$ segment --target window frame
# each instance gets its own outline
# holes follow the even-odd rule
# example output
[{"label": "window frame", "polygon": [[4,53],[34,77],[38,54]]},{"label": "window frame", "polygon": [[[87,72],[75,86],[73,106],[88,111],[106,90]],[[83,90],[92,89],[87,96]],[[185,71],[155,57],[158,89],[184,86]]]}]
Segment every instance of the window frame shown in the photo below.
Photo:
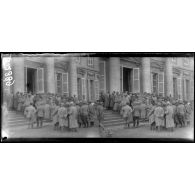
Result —
[{"label": "window frame", "polygon": [[[44,93],[44,68],[37,68],[37,92],[40,93]],[[42,73],[42,77],[43,78],[39,79],[39,75],[38,74],[41,69]],[[39,85],[40,80],[42,83],[42,90],[40,90]]]},{"label": "window frame", "polygon": [[87,59],[87,63],[88,67],[94,68],[94,58],[92,57],[88,57]]},{"label": "window frame", "polygon": [[[140,68],[133,68],[133,93],[140,93]],[[135,79],[135,73],[134,75],[135,70],[138,70],[138,79]],[[135,89],[135,81],[138,81],[138,87],[137,92]]]}]

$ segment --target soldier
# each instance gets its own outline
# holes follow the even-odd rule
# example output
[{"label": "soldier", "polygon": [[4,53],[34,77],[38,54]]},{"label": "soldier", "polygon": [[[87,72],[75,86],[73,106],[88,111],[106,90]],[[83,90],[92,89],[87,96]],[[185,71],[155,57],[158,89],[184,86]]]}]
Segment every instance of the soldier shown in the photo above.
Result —
[{"label": "soldier", "polygon": [[155,109],[154,113],[156,126],[158,129],[158,131],[160,131],[164,125],[164,109],[162,107],[160,101],[159,103],[158,101],[157,106]]},{"label": "soldier", "polygon": [[81,107],[80,111],[81,113],[81,119],[83,124],[85,128],[88,127],[88,115],[89,115],[88,111],[88,107],[87,102],[84,101],[82,106]]},{"label": "soldier", "polygon": [[67,111],[64,106],[64,103],[61,103],[59,108],[58,111],[58,116],[59,126],[59,130],[63,131],[65,127],[65,120],[67,116]]},{"label": "soldier", "polygon": [[37,129],[38,127],[42,128],[43,124],[44,113],[45,113],[44,107],[44,103],[42,102],[41,101],[37,107],[37,113],[36,111],[37,116]]},{"label": "soldier", "polygon": [[51,112],[51,107],[49,103],[49,100],[47,100],[45,106],[44,105],[45,112],[44,113],[45,115],[44,116],[45,120],[50,121],[51,120],[50,115],[51,117],[50,110]]},{"label": "soldier", "polygon": [[113,110],[114,105],[115,91],[111,94],[110,99],[110,109]]},{"label": "soldier", "polygon": [[186,110],[185,115],[186,125],[190,125],[191,119],[192,109],[190,103],[191,102],[187,102],[185,106],[185,112]]},{"label": "soldier", "polygon": [[95,112],[94,103],[90,102],[89,105],[88,110],[89,114],[88,118],[89,120],[89,124],[90,126],[94,126],[95,114]]},{"label": "soldier", "polygon": [[81,106],[79,105],[82,105],[78,102],[76,103],[77,113],[77,120],[79,128],[83,127],[82,126],[81,113],[80,108],[81,110]]},{"label": "soldier", "polygon": [[54,130],[58,130],[59,124],[58,113],[59,105],[58,107],[58,102],[54,102],[53,109],[52,108],[53,112],[52,110],[52,116],[54,128]]},{"label": "soldier", "polygon": [[97,118],[99,126],[99,128],[104,118],[104,112],[103,103],[102,102],[98,102],[97,104],[96,111]]},{"label": "soldier", "polygon": [[172,106],[170,102],[168,100],[166,109],[165,113],[166,117],[166,128],[169,130],[173,131],[174,125],[174,117],[173,119],[174,115],[174,111]]},{"label": "soldier", "polygon": [[172,104],[173,110],[173,117],[175,126],[176,128],[179,123],[177,111],[177,102],[175,101],[174,100]]},{"label": "soldier", "polygon": [[156,107],[157,106],[153,105],[152,106],[150,109],[150,110],[148,114],[149,119],[150,127],[151,130],[155,130],[156,128],[155,121],[155,117],[154,112]]},{"label": "soldier", "polygon": [[177,111],[179,123],[180,123],[181,127],[183,126],[184,128],[185,124],[185,117],[184,119],[185,115],[185,106],[183,105],[183,101],[181,100],[179,100],[179,105],[177,107]]},{"label": "soldier", "polygon": [[69,115],[69,119],[70,123],[69,122],[69,127],[71,131],[75,131],[76,132],[78,127],[77,116],[78,115],[76,106],[75,105],[73,102],[70,102],[69,113],[68,111]]},{"label": "soldier", "polygon": [[109,109],[110,101],[110,96],[109,92],[107,92],[104,97],[105,103],[104,107],[107,109]]},{"label": "soldier", "polygon": [[32,103],[29,103],[31,104],[27,107],[25,109],[24,113],[26,117],[29,121],[28,128],[30,128],[30,125],[32,129],[33,127],[33,125],[36,121],[36,110]]},{"label": "soldier", "polygon": [[139,122],[141,114],[141,110],[140,106],[141,102],[137,101],[136,100],[133,104],[133,124],[134,128],[136,125],[138,127],[139,126]]},{"label": "soldier", "polygon": [[131,117],[132,110],[130,106],[129,105],[129,101],[128,103],[127,101],[125,106],[123,106],[122,111],[122,115],[125,122],[125,124],[124,128],[126,128],[130,127]]}]

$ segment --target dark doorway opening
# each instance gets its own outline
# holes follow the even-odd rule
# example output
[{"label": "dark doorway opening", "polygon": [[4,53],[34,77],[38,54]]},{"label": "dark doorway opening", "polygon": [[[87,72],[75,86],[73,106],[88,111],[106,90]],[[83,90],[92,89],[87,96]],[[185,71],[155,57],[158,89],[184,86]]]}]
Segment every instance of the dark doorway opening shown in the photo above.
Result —
[{"label": "dark doorway opening", "polygon": [[124,92],[129,91],[127,92],[132,92],[133,82],[132,73],[133,75],[132,69],[128,68],[124,68],[123,66],[123,90]]},{"label": "dark doorway opening", "polygon": [[34,94],[36,91],[36,71],[38,70],[31,68],[27,68],[27,92],[29,93],[30,92]]}]

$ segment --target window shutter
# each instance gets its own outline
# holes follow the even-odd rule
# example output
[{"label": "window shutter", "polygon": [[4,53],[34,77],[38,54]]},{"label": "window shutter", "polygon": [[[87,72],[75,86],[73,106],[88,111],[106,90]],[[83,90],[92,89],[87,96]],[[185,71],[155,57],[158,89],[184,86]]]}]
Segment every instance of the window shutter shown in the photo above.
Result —
[{"label": "window shutter", "polygon": [[44,73],[43,68],[38,68],[37,71],[37,84],[38,92],[40,93],[44,93]]},{"label": "window shutter", "polygon": [[123,68],[124,67],[120,66],[120,90],[122,93],[123,89]]},{"label": "window shutter", "polygon": [[182,98],[181,91],[182,91],[181,78],[178,78],[177,80],[178,94],[178,98],[181,99]]},{"label": "window shutter", "polygon": [[139,93],[140,91],[140,81],[139,68],[133,68],[133,92],[135,93]]},{"label": "window shutter", "polygon": [[194,100],[194,80],[191,80],[190,83],[190,88],[189,86],[190,89],[189,95],[190,94],[189,100]]},{"label": "window shutter", "polygon": [[24,91],[27,92],[27,67],[24,67]]},{"label": "window shutter", "polygon": [[82,99],[85,100],[86,100],[86,82],[85,78],[80,79],[82,80]]},{"label": "window shutter", "polygon": [[159,73],[158,76],[158,94],[164,96],[164,73]]},{"label": "window shutter", "polygon": [[186,100],[186,79],[183,79],[183,99]]},{"label": "window shutter", "polygon": [[100,64],[100,88],[99,86],[100,91],[105,92],[106,92],[106,70],[105,61],[101,61]]},{"label": "window shutter", "polygon": [[95,99],[98,100],[99,100],[99,81],[97,80],[95,80]]},{"label": "window shutter", "polygon": [[68,73],[62,73],[62,84],[63,94],[64,92],[67,96],[68,94]]},{"label": "window shutter", "polygon": [[90,79],[88,79],[87,82],[88,95],[88,99],[90,102],[92,97],[91,96],[91,90]]},{"label": "window shutter", "polygon": [[151,91],[153,94],[153,73],[151,73],[150,76],[151,87]]},{"label": "window shutter", "polygon": [[57,88],[57,73],[55,71],[55,91],[56,95],[58,91]]}]

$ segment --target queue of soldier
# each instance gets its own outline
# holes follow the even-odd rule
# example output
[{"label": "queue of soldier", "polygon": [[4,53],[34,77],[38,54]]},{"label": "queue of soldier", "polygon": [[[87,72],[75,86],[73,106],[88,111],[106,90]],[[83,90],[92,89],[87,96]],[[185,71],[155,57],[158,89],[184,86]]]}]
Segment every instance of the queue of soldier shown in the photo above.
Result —
[{"label": "queue of soldier", "polygon": [[177,127],[183,127],[189,125],[192,120],[192,111],[193,105],[189,102],[184,102],[181,100],[176,100],[171,97],[163,97],[153,94],[146,93],[142,94],[125,92],[121,93],[117,92],[108,93],[101,93],[98,101],[93,102],[79,101],[77,97],[67,97],[62,95],[52,94],[40,94],[22,93],[18,92],[14,95],[10,95],[4,99],[6,99],[4,106],[4,109],[15,110],[23,113],[29,122],[28,127],[33,129],[36,122],[38,128],[42,128],[45,121],[53,123],[54,130],[65,131],[63,130],[75,131],[79,128],[84,127],[82,128],[92,127],[97,124],[99,126],[101,125],[104,119],[104,111],[107,110],[118,113],[123,117],[125,124],[124,128],[132,128],[130,123],[133,123],[133,127],[135,128],[139,126],[141,120],[149,123],[152,130],[162,131],[163,130],[168,130],[173,131]]}]

